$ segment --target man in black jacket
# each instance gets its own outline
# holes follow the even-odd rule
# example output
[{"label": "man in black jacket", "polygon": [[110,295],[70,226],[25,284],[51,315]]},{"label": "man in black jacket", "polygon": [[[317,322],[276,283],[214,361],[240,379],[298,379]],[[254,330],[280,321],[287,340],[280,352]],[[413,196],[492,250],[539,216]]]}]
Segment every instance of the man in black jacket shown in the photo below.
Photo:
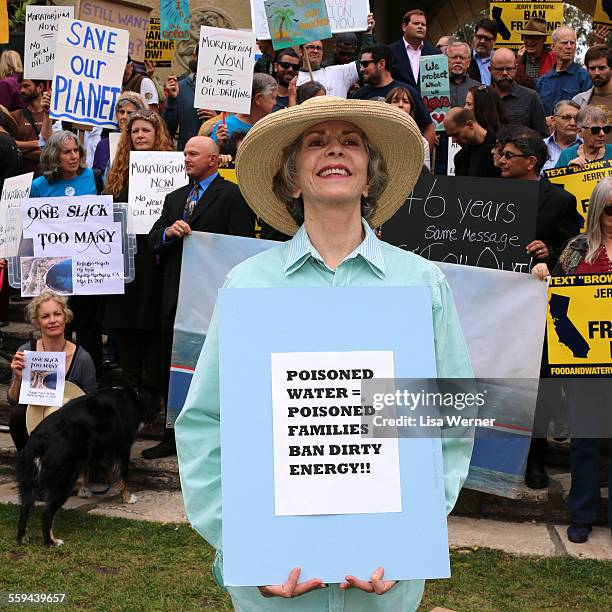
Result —
[{"label": "man in black jacket", "polygon": [[395,79],[405,82],[420,92],[419,77],[419,64],[421,56],[435,55],[439,54],[438,49],[426,41],[427,26],[426,15],[421,9],[413,9],[405,14],[402,21],[403,38],[388,45],[393,55],[393,75]]},{"label": "man in black jacket", "polygon": [[[190,184],[180,188],[166,196],[161,216],[151,229],[148,238],[150,248],[159,256],[162,268],[161,304],[162,314],[162,334],[165,386],[167,394],[171,361],[174,319],[177,307],[182,259],[183,239],[195,231],[254,237],[255,217],[243,198],[237,185],[223,179],[218,172],[219,148],[211,138],[196,136],[187,141],[184,150],[186,171],[191,180]],[[175,454],[174,429],[166,429],[163,441],[157,446],[143,451],[144,458],[157,458]]]}]

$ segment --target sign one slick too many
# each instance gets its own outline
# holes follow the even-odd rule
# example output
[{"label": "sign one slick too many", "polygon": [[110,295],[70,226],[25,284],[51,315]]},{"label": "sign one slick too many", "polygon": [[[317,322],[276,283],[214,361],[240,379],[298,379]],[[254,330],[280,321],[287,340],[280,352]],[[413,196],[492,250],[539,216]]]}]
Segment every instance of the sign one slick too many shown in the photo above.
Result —
[{"label": "sign one slick too many", "polygon": [[61,20],[59,26],[57,42],[50,114],[53,119],[61,119],[94,126],[115,128],[114,111],[115,102],[121,92],[123,75],[128,53],[129,34],[126,30],[118,29],[78,20]]}]

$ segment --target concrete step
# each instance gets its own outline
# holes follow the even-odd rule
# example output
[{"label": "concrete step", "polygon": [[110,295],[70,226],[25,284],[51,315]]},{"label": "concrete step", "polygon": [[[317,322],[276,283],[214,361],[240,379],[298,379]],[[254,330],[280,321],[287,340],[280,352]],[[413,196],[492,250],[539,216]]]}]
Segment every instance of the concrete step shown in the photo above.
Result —
[{"label": "concrete step", "polygon": [[33,337],[34,327],[28,323],[10,322],[8,326],[0,328],[0,355],[6,359],[12,359],[12,356],[19,346],[31,339]]}]

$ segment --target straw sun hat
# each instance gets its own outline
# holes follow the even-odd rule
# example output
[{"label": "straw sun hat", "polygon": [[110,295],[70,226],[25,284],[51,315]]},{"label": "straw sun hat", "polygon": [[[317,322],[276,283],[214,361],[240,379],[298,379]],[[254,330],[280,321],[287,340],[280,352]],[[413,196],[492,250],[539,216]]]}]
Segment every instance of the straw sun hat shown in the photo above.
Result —
[{"label": "straw sun hat", "polygon": [[[58,406],[45,406],[28,404],[26,411],[26,428],[29,435],[37,426],[41,422],[48,416],[61,408]],[[73,399],[86,395],[84,394],[86,393],[75,384],[68,381],[65,381],[63,400],[62,405],[64,405]]]},{"label": "straw sun hat", "polygon": [[294,235],[299,228],[284,204],[273,192],[273,178],[282,165],[284,149],[310,127],[326,121],[341,120],[354,124],[363,131],[372,147],[378,150],[386,162],[389,176],[388,185],[379,197],[375,212],[368,221],[372,227],[377,227],[392,217],[405,201],[417,180],[422,169],[424,155],[421,134],[413,119],[406,113],[388,104],[378,101],[348,100],[334,97],[321,96],[310,99],[302,104],[275,112],[258,121],[247,134],[239,149],[236,164],[238,182],[243,195],[254,212],[271,226],[287,235]]}]

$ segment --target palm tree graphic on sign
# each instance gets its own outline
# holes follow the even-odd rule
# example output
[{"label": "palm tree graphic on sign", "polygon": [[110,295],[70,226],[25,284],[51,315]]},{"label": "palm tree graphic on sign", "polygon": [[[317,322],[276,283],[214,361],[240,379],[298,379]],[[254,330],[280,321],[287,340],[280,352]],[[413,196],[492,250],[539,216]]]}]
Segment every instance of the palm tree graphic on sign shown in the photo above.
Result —
[{"label": "palm tree graphic on sign", "polygon": [[[293,9],[286,5],[284,6],[277,6],[273,8],[272,19],[275,26],[275,38],[281,40],[290,38],[291,25],[291,21],[295,21],[297,24],[297,20],[293,19],[295,14]],[[287,32],[284,34],[284,28],[287,27]]]}]

